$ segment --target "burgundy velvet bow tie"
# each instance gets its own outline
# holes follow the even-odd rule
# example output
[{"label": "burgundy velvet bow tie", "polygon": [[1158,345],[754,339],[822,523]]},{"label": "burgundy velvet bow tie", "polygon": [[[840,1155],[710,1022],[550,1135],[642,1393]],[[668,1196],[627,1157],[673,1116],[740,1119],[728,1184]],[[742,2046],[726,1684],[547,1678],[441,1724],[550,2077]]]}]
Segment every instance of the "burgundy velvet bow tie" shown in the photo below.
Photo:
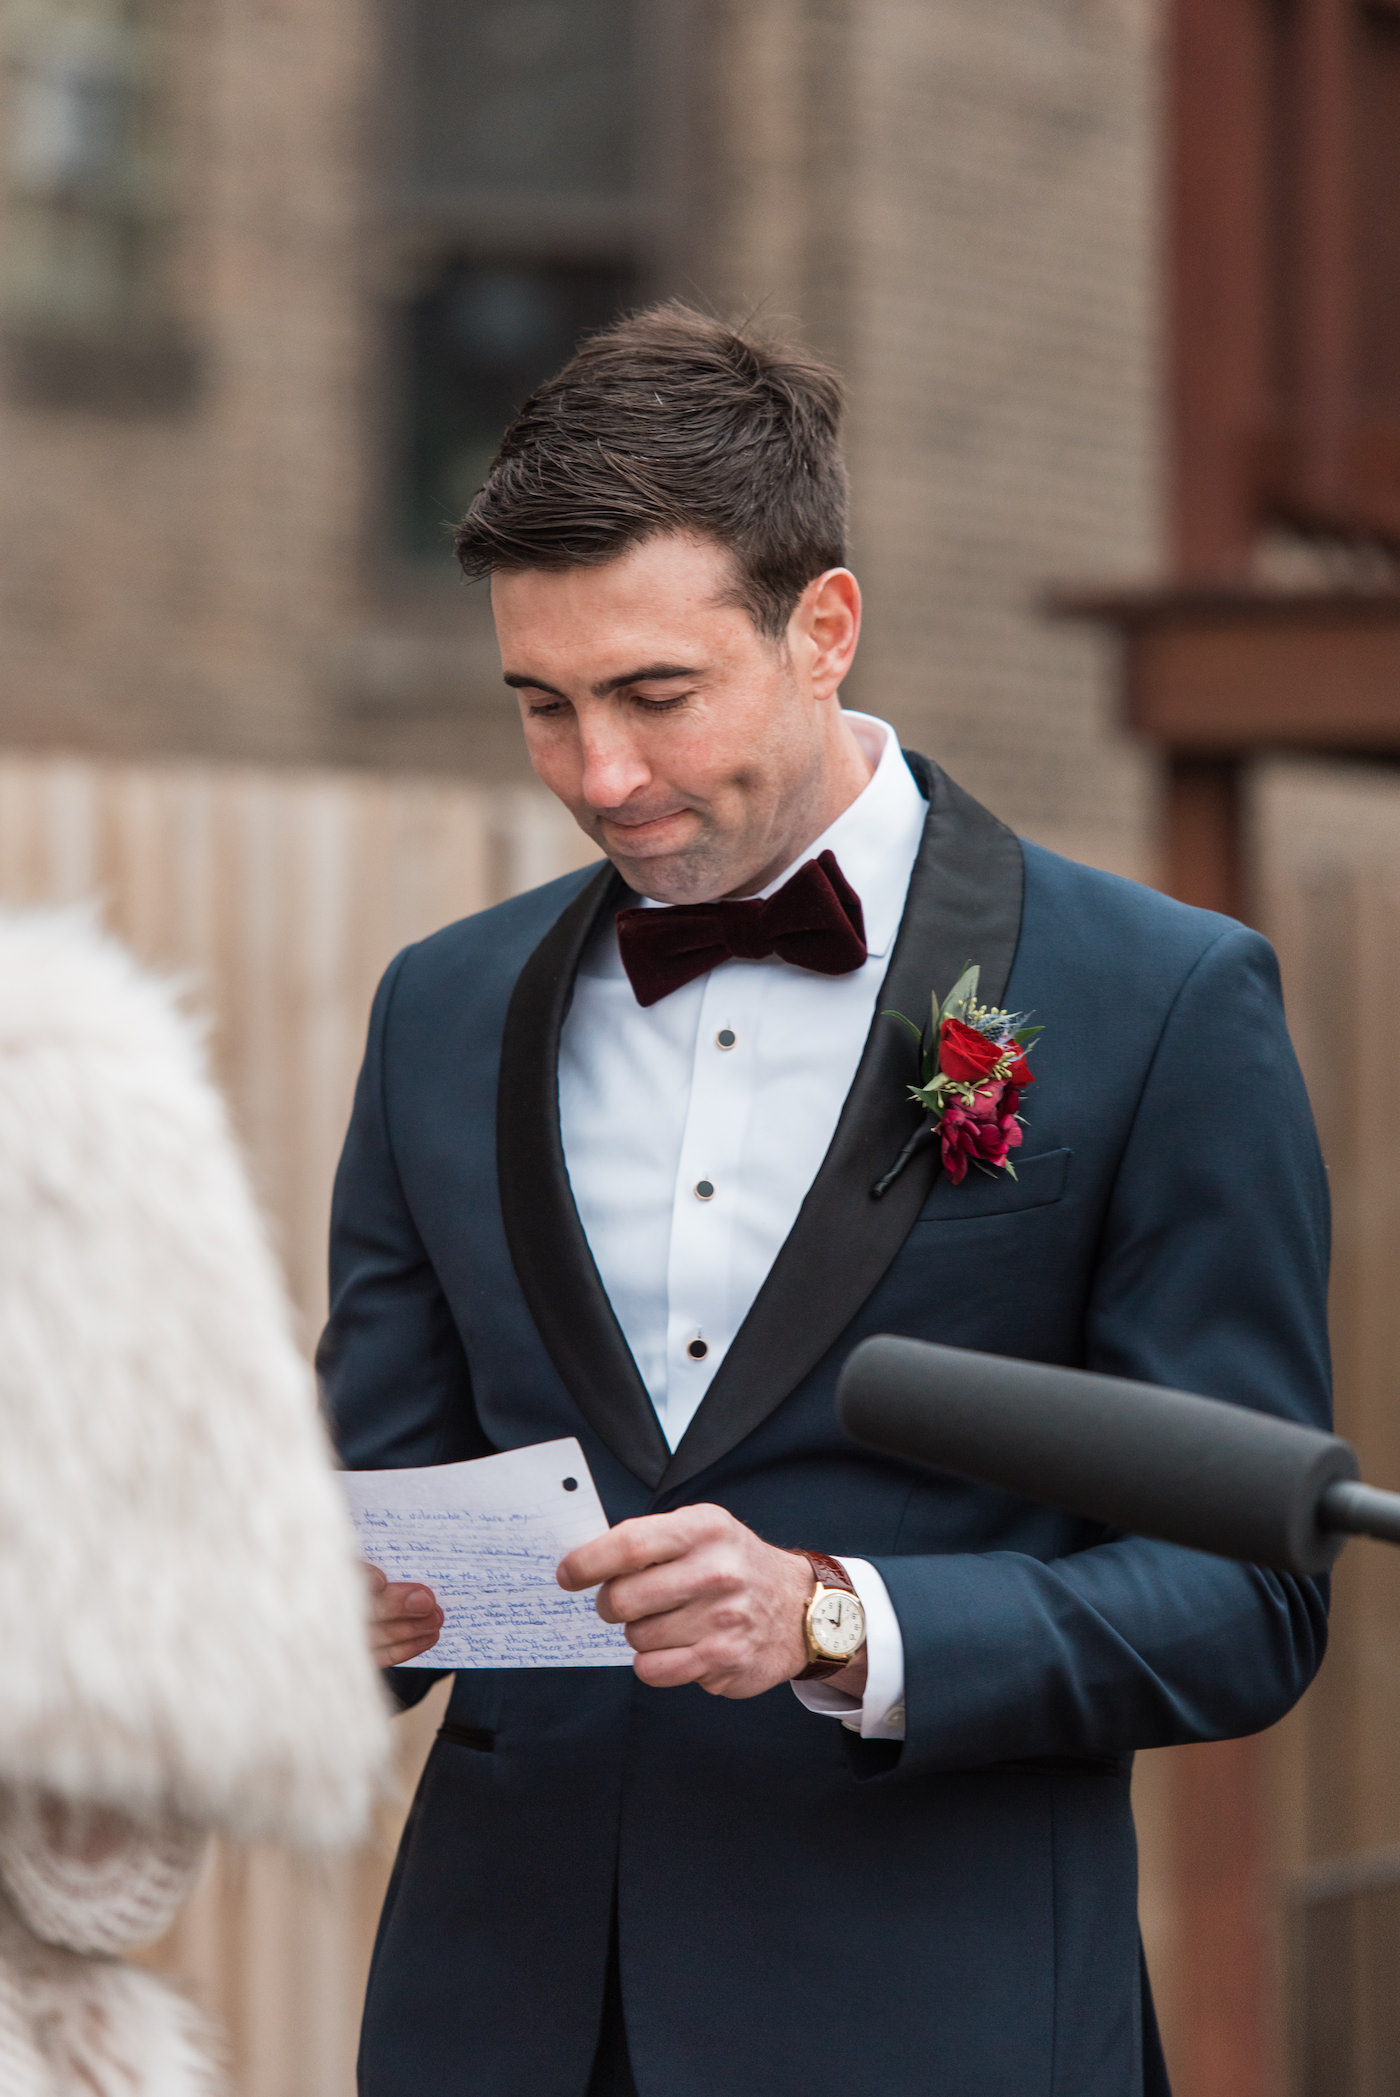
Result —
[{"label": "burgundy velvet bow tie", "polygon": [[770,897],[647,909],[636,907],[618,912],[616,921],[621,958],[639,1003],[648,1007],[729,958],[759,960],[774,956],[823,975],[852,973],[868,959],[861,904],[829,849],[805,864]]}]

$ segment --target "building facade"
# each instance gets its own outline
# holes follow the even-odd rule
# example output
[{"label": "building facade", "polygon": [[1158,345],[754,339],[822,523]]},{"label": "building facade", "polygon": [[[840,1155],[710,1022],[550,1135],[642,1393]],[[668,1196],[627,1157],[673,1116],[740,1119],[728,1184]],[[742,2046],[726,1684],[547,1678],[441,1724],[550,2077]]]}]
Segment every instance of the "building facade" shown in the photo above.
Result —
[{"label": "building facade", "polygon": [[1114,726],[1105,642],[1043,611],[1052,584],[1144,574],[1156,558],[1158,494],[1154,0],[474,0],[7,0],[0,88],[0,741],[147,755],[163,751],[519,777],[522,763],[482,596],[457,582],[446,538],[516,400],[589,327],[637,300],[673,292],[798,328],[849,376],[856,564],[869,594],[867,635],[850,699],[880,710],[1031,834],[1132,871],[1143,867],[1151,778]]}]

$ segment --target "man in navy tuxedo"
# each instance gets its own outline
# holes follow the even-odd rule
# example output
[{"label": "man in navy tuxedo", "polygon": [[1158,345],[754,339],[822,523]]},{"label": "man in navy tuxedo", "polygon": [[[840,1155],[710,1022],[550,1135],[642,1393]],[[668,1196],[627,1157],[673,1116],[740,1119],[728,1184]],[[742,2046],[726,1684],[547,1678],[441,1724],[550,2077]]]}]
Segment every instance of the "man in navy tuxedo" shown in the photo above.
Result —
[{"label": "man in navy tuxedo", "polygon": [[[1285,1713],[1313,1676],[1325,1643],[1325,1586],[1104,1530],[854,1445],[834,1414],[835,1378],[854,1344],[881,1331],[1158,1381],[1320,1425],[1328,1419],[1325,1184],[1267,944],[1244,928],[1026,845],[876,719],[840,709],[861,607],[846,555],[838,382],[811,356],[668,306],[596,337],[524,406],[457,537],[466,572],[490,577],[504,668],[536,770],[604,851],[603,863],[450,927],[398,956],[381,985],[334,1202],[331,1311],[320,1362],[344,1460],[353,1468],[443,1463],[576,1434],[613,1526],[559,1568],[631,1641],[634,1668],[459,1672],[405,1832],[371,1970],[360,2072],[365,2097],[850,2097],[1125,2097],[1167,2088],[1139,1948],[1129,1776],[1134,1749],[1253,1732]],[[426,1691],[441,1612],[426,1589],[378,1580],[374,1641],[403,1703]],[[964,1035],[945,1034],[945,1089],[924,1102],[914,1035],[971,962],[980,972]],[[1009,1035],[1019,1013],[1043,1030],[1025,1062]]]}]

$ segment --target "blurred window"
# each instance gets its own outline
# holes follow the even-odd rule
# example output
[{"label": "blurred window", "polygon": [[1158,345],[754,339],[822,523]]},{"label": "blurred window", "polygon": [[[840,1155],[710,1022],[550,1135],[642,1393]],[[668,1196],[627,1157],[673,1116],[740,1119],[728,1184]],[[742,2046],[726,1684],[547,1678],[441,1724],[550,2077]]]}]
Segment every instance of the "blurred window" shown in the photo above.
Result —
[{"label": "blurred window", "polygon": [[399,293],[393,301],[394,497],[399,548],[414,558],[447,565],[450,529],[482,480],[504,428],[529,391],[565,360],[581,336],[667,286],[675,186],[675,26],[685,0],[399,0],[394,51],[396,120],[389,202],[397,239]]},{"label": "blurred window", "polygon": [[174,340],[167,273],[168,191],[164,149],[161,0],[11,0],[0,12],[3,34],[5,241],[0,257],[0,300],[14,375],[58,399],[110,391],[115,376],[118,392],[183,389],[185,356]]},{"label": "blurred window", "polygon": [[520,403],[539,381],[564,362],[583,333],[604,324],[627,304],[634,288],[631,274],[623,265],[473,262],[454,257],[443,264],[409,308],[407,369],[409,398],[406,525],[410,546],[417,555],[444,557],[448,524],[460,515],[483,480],[501,435]]}]

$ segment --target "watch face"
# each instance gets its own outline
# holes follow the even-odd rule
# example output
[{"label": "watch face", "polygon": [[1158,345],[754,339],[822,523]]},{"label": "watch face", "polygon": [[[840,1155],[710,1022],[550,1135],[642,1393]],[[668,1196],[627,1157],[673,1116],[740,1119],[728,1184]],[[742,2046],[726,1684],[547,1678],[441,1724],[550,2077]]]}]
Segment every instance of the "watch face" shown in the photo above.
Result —
[{"label": "watch face", "polygon": [[848,1660],[857,1652],[866,1635],[864,1613],[860,1602],[854,1595],[838,1590],[825,1590],[811,1603],[808,1620],[812,1641],[823,1658]]}]

